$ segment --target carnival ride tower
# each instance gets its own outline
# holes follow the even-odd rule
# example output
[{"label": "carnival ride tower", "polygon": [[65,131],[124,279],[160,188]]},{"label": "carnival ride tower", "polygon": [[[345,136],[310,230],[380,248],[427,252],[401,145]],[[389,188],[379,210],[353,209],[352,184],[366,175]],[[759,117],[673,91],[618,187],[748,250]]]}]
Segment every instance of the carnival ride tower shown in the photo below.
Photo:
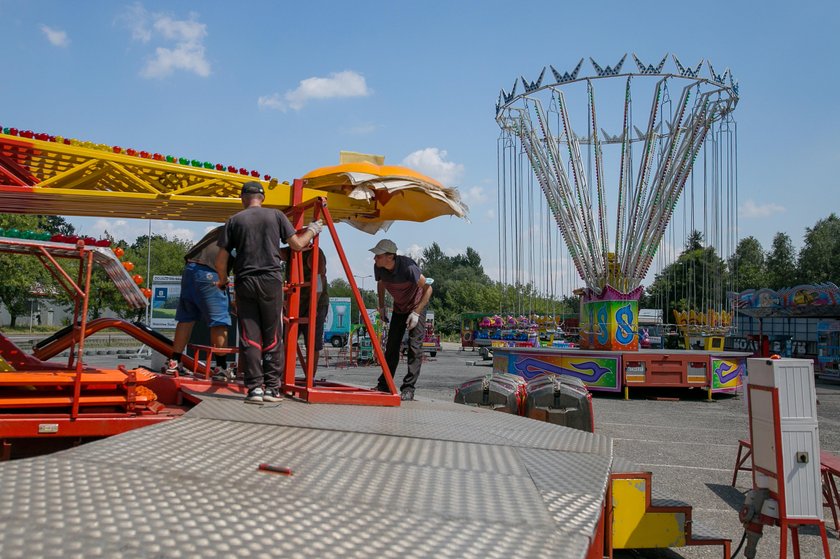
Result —
[{"label": "carnival ride tower", "polygon": [[[676,56],[666,54],[657,65],[645,65],[634,53],[635,71],[623,71],[626,54],[613,66],[602,66],[590,58],[594,74],[585,72],[582,58],[571,72],[560,73],[551,65],[549,76],[544,67],[535,81],[517,80],[509,92],[502,90],[496,108],[496,119],[502,131],[499,143],[500,206],[521,199],[523,190],[538,187],[568,250],[568,257],[583,282],[580,325],[582,349],[638,350],[638,304],[644,282],[665,242],[675,242],[665,237],[685,190],[691,191],[681,213],[683,232],[703,230],[707,241],[723,254],[735,248],[737,233],[736,129],[732,114],[738,101],[738,86],[729,69],[718,75],[711,64],[701,60],[695,67],[684,66]],[[720,285],[721,297],[699,303],[706,319],[705,328],[721,327],[727,303]]]}]

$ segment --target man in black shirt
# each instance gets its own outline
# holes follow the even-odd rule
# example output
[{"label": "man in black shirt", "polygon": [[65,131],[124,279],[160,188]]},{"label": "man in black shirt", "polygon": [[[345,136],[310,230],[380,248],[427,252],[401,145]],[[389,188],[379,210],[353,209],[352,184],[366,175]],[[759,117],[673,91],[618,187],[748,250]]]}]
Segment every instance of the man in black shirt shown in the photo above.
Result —
[{"label": "man in black shirt", "polygon": [[[311,240],[320,233],[322,227],[319,221],[311,222],[302,233],[296,233],[287,217],[279,210],[261,207],[265,197],[263,187],[259,182],[253,181],[243,184],[241,196],[244,209],[228,219],[218,242],[220,249],[215,268],[221,274],[226,269],[230,253],[236,250],[236,258],[233,266],[236,303],[240,327],[240,362],[245,378],[245,385],[248,390],[247,403],[277,402],[281,400],[280,385],[284,362],[282,334],[282,311],[283,301],[280,244],[285,242],[293,250],[299,251],[308,246]],[[224,288],[220,281],[219,288]]]},{"label": "man in black shirt", "polygon": [[[369,250],[374,253],[374,277],[377,283],[379,315],[388,323],[388,316],[385,307],[385,291],[389,293],[393,300],[393,312],[389,323],[385,353],[385,360],[393,377],[399,362],[401,341],[407,329],[409,333],[407,372],[400,387],[402,400],[413,400],[417,380],[420,372],[422,360],[422,344],[425,332],[425,321],[426,308],[432,294],[432,288],[426,281],[417,264],[409,257],[396,254],[397,248],[394,242],[384,238]],[[377,385],[377,390],[388,392],[385,376],[380,375]]]}]

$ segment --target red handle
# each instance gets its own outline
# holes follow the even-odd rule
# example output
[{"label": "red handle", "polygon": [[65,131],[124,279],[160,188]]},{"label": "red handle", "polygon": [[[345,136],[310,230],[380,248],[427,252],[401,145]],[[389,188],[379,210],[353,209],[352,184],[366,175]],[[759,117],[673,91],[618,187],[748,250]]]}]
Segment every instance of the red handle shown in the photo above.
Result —
[{"label": "red handle", "polygon": [[263,463],[258,465],[258,470],[263,471],[285,475],[291,476],[293,473],[291,469],[287,467],[277,466],[265,463]]}]

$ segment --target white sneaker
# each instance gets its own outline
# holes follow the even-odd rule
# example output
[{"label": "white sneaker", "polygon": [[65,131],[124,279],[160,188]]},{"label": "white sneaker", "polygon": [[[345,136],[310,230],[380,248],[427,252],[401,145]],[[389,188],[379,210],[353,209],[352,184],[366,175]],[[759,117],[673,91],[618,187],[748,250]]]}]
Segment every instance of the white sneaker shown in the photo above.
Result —
[{"label": "white sneaker", "polygon": [[278,388],[271,388],[265,390],[263,396],[263,400],[266,402],[279,402],[284,400]]},{"label": "white sneaker", "polygon": [[233,382],[236,377],[236,368],[229,366],[224,369],[218,366],[214,366],[212,370],[212,379],[217,381],[226,382]]},{"label": "white sneaker", "polygon": [[185,376],[190,373],[182,366],[180,362],[174,359],[169,359],[166,366],[165,371],[166,374],[172,375]]}]

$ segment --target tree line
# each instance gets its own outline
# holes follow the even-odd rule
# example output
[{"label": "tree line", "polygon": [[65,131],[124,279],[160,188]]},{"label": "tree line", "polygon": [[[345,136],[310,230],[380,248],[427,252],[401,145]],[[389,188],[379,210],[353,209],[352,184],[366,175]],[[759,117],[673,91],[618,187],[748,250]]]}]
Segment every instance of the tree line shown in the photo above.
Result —
[{"label": "tree line", "polygon": [[[464,253],[453,256],[446,255],[436,242],[423,250],[419,264],[425,276],[433,279],[434,294],[429,309],[435,312],[436,328],[442,333],[451,334],[460,331],[460,313],[467,311],[507,314],[567,314],[577,312],[576,298],[553,299],[540,294],[533,285],[504,285],[490,279],[484,271],[479,254],[469,246]],[[36,258],[2,254],[0,258],[0,266],[5,280],[0,283],[0,300],[11,316],[10,326],[14,328],[19,317],[28,315],[31,303],[37,292],[69,309],[73,307],[71,298],[58,284]],[[192,244],[188,241],[152,234],[150,251],[148,235],[140,236],[132,243],[117,239],[106,232],[105,237],[112,242],[112,248],[123,248],[122,262],[131,262],[134,266],[132,273],[144,276],[144,286],[150,286],[153,275],[181,275],[184,266],[183,257]],[[99,318],[107,309],[128,320],[143,320],[144,310],[131,309],[101,268],[94,266],[89,301],[89,319]],[[13,214],[0,214],[0,228],[47,232],[51,234],[76,235],[75,227],[62,217]],[[351,314],[354,322],[359,322],[359,310],[346,279],[336,278],[329,283],[330,296],[351,297]],[[375,288],[362,290],[363,301],[368,309],[375,309],[378,303]],[[71,277],[76,277],[78,261],[68,260],[62,263]],[[149,264],[148,253],[153,256]]]},{"label": "tree line", "polygon": [[[526,315],[536,314],[569,315],[577,312],[578,302],[577,297],[552,298],[539,293],[533,284],[517,285],[505,285],[491,279],[484,271],[480,255],[472,247],[467,247],[464,253],[453,255],[446,255],[437,243],[433,243],[423,250],[417,262],[425,277],[432,281],[433,294],[428,311],[434,312],[436,329],[439,333],[452,335],[460,331],[461,314],[465,312],[479,312],[491,315],[497,314]],[[329,296],[352,297],[351,286],[344,278],[336,278],[329,283]],[[376,309],[379,303],[375,288],[360,290],[366,309]],[[351,299],[351,315],[355,323],[359,321],[359,311],[355,299]],[[391,299],[386,293],[386,303],[390,309]]]},{"label": "tree line", "polygon": [[[702,234],[695,231],[689,237],[680,256],[659,274],[645,291],[640,306],[647,308],[662,308],[667,322],[672,310],[701,309],[702,305],[725,296],[726,292],[765,287],[778,289],[803,283],[840,282],[840,219],[833,213],[806,229],[802,250],[795,251],[790,236],[781,232],[775,235],[770,249],[765,251],[758,240],[751,236],[742,239],[729,259],[723,260],[713,247],[705,245]],[[540,292],[533,284],[504,285],[485,274],[479,253],[469,246],[462,254],[447,255],[436,242],[424,249],[418,263],[425,276],[434,280],[430,310],[435,312],[436,326],[440,332],[450,334],[459,332],[461,313],[567,315],[579,312],[579,299],[573,295],[552,297]],[[0,300],[10,314],[13,328],[18,317],[27,315],[35,291],[71,307],[71,299],[58,285],[49,273],[35,258],[2,254],[0,260],[3,280],[0,284]],[[189,241],[151,234],[152,262],[148,263],[149,235],[140,236],[131,244],[106,234],[113,246],[125,250],[122,260],[134,263],[134,272],[145,277],[144,286],[149,286],[153,275],[181,275],[184,256],[191,245]],[[107,308],[126,319],[142,319],[144,311],[131,309],[101,269],[97,266],[93,273],[89,310],[89,318],[98,318]],[[74,235],[76,228],[62,217],[13,214],[0,214],[0,228],[43,231],[53,234]],[[330,296],[351,296],[349,282],[340,278],[330,282]],[[376,288],[363,290],[362,295],[367,308],[377,308]],[[72,278],[79,263],[69,260],[65,265]],[[358,320],[358,307],[353,299],[351,311],[354,322]]]},{"label": "tree line", "polygon": [[782,232],[776,233],[769,249],[765,251],[760,242],[751,235],[740,240],[731,257],[724,261],[713,247],[705,245],[702,234],[696,231],[692,232],[678,258],[659,273],[647,288],[640,305],[647,308],[662,308],[666,322],[670,320],[672,310],[704,310],[703,305],[715,305],[722,302],[729,292],[739,292],[749,289],[769,288],[775,290],[802,284],[814,284],[826,282],[840,283],[840,218],[832,212],[828,217],[818,220],[812,227],[806,228],[802,247],[797,253],[789,235]]},{"label": "tree line", "polygon": [[[27,256],[0,254],[0,267],[4,280],[0,284],[0,301],[10,314],[10,327],[14,328],[19,317],[28,315],[33,298],[37,296],[54,301],[68,309],[72,309],[72,298],[56,281],[45,267],[35,258]],[[180,275],[184,266],[183,258],[191,243],[180,239],[170,239],[162,235],[151,234],[151,251],[152,259],[149,267],[149,235],[140,236],[132,243],[117,239],[106,233],[105,237],[112,242],[111,248],[121,248],[125,252],[121,260],[134,264],[132,274],[138,274],[144,277],[143,287],[150,287],[152,275]],[[100,266],[95,266],[92,271],[89,301],[89,319],[99,318],[108,309],[125,319],[142,320],[145,311],[134,309],[130,307]],[[14,214],[0,214],[0,228],[5,230],[36,231],[65,235],[77,235],[76,228],[63,217]],[[71,278],[77,279],[79,261],[72,259],[65,259],[60,262]]]}]

